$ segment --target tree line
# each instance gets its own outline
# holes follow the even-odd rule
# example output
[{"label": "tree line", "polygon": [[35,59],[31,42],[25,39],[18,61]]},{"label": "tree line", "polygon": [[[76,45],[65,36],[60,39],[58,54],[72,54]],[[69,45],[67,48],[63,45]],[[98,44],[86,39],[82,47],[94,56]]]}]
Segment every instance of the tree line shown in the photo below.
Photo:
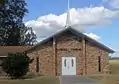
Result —
[{"label": "tree line", "polygon": [[4,2],[0,8],[0,45],[2,46],[6,45],[7,46],[14,46],[29,45],[33,45],[36,41],[36,37],[37,39],[36,35],[31,27],[29,27],[25,26],[24,22],[23,21],[24,16],[27,14],[28,14],[27,2],[26,4],[25,0],[4,0]]}]

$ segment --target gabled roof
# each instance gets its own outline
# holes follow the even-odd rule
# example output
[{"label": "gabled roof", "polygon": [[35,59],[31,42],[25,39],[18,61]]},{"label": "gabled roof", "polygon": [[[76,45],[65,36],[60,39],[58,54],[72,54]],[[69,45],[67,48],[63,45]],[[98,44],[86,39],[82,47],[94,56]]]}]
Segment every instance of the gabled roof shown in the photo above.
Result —
[{"label": "gabled roof", "polygon": [[114,53],[115,51],[106,46],[95,40],[86,35],[79,31],[71,27],[70,27],[68,28],[67,28],[60,30],[54,34],[48,37],[41,41],[33,47],[25,51],[26,52],[34,50],[35,48],[39,46],[48,41],[54,37],[58,36],[56,35],[61,35],[63,33],[67,31],[69,31],[78,36],[82,36],[83,37],[90,42],[103,49],[110,53]]},{"label": "gabled roof", "polygon": [[32,47],[33,46],[0,46],[0,57],[3,57],[8,55],[8,53],[17,53],[17,52],[21,53]]}]

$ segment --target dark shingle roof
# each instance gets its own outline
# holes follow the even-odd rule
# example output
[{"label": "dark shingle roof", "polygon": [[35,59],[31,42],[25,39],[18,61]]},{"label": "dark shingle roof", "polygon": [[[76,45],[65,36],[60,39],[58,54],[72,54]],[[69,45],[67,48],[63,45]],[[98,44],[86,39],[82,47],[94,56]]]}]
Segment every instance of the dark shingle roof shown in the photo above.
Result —
[{"label": "dark shingle roof", "polygon": [[33,46],[0,46],[0,56],[7,56],[9,52],[10,53],[15,53],[19,52],[19,53],[23,52],[32,47]]}]

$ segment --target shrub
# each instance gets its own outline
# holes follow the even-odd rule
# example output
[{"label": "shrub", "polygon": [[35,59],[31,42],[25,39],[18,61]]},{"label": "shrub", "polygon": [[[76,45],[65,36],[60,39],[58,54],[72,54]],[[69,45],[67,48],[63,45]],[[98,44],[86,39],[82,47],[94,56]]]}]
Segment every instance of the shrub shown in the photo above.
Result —
[{"label": "shrub", "polygon": [[14,53],[9,53],[7,58],[3,61],[2,65],[2,69],[9,75],[7,76],[11,76],[13,78],[19,78],[25,75],[26,75],[27,71],[28,73],[29,67],[29,63],[33,62],[32,61],[25,53],[20,53],[12,54]]}]

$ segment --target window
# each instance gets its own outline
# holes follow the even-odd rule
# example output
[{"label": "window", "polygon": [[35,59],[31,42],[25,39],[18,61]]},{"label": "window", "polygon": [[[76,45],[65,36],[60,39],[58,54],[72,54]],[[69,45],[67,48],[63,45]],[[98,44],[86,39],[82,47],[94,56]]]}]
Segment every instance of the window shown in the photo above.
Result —
[{"label": "window", "polygon": [[39,57],[36,57],[36,72],[39,72]]},{"label": "window", "polygon": [[64,67],[66,67],[66,58],[64,61]]},{"label": "window", "polygon": [[73,59],[72,58],[72,68],[74,64]]},{"label": "window", "polygon": [[101,72],[101,58],[102,57],[98,56],[98,71]]}]

